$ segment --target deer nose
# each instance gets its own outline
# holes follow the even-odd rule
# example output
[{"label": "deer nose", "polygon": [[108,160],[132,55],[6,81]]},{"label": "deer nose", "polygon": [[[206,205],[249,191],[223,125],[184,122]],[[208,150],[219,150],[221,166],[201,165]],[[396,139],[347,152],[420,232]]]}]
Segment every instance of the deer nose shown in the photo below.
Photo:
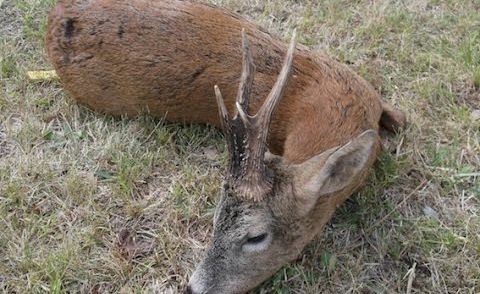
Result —
[{"label": "deer nose", "polygon": [[195,293],[192,289],[190,285],[188,285],[184,291],[184,294],[195,294]]}]

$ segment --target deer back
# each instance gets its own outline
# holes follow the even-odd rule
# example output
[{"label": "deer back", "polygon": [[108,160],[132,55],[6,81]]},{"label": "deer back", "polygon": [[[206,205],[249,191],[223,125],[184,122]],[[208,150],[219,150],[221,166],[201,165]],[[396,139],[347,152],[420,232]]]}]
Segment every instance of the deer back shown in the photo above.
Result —
[{"label": "deer back", "polygon": [[[212,6],[185,1],[166,0],[160,1],[134,0],[64,0],[50,13],[46,39],[48,55],[71,97],[94,110],[111,114],[133,116],[146,111],[155,116],[176,122],[207,123],[221,128],[213,89],[215,84],[221,88],[228,112],[232,114],[242,65],[241,31],[244,27],[250,41],[255,68],[255,77],[249,111],[256,112],[273,86],[280,70],[287,46],[244,18]],[[367,129],[377,129],[382,109],[378,94],[363,80],[345,66],[319,53],[313,53],[299,44],[295,53],[292,74],[282,100],[272,120],[268,141],[269,148],[273,153],[280,154],[292,162],[300,162],[320,152],[347,142],[356,135]]]}]

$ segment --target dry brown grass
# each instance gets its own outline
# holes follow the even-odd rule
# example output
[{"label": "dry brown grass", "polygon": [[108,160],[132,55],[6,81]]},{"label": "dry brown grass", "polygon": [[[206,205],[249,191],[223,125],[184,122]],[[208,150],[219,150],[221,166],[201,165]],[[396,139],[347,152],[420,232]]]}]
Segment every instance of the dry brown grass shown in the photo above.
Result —
[{"label": "dry brown grass", "polygon": [[[182,288],[209,239],[213,212],[225,159],[225,150],[221,134],[206,126],[170,125],[144,117],[133,120],[117,120],[96,114],[74,104],[56,83],[32,83],[25,79],[25,71],[51,68],[45,58],[42,38],[45,27],[45,15],[55,0],[6,0],[0,6],[0,289],[7,293],[50,292],[146,292],[175,293]],[[279,36],[285,36],[294,27],[298,27],[304,44],[323,51],[349,65],[372,83],[384,97],[407,112],[410,124],[403,133],[385,140],[385,149],[367,187],[343,206],[321,237],[306,248],[304,254],[259,288],[256,293],[473,293],[480,292],[480,221],[479,217],[480,185],[480,121],[472,115],[480,106],[480,2],[476,0],[455,1],[451,0],[364,1],[348,0],[303,1],[211,0],[216,4],[248,16]]]}]

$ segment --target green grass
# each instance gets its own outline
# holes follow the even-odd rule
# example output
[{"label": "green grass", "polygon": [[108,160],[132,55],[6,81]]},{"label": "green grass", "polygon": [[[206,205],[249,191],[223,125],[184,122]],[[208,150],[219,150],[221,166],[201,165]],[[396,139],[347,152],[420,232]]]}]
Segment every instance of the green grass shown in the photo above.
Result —
[{"label": "green grass", "polygon": [[[52,68],[46,60],[43,38],[48,10],[56,0],[4,0],[0,9],[0,289],[4,293],[70,292],[146,292],[177,293],[183,287],[209,240],[217,194],[226,161],[226,152],[222,135],[211,127],[191,125],[173,125],[144,116],[128,120],[99,115],[75,104],[57,83],[32,83],[26,79],[26,71]],[[480,292],[480,122],[471,115],[480,105],[480,2],[475,0],[457,1],[446,0],[368,1],[344,0],[303,1],[211,0],[216,4],[247,16],[281,38],[287,40],[293,27],[298,27],[301,42],[346,63],[365,78],[389,101],[407,112],[410,126],[401,134],[383,139],[384,149],[366,187],[342,206],[323,233],[304,250],[303,254],[253,292],[258,293],[474,293]]]}]

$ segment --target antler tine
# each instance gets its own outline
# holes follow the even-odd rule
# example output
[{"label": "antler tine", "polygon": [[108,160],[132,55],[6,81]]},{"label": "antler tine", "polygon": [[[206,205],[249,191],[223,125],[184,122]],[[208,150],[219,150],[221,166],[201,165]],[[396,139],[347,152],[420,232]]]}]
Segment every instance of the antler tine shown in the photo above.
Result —
[{"label": "antler tine", "polygon": [[288,52],[285,58],[284,63],[276,82],[274,86],[260,109],[254,117],[257,121],[256,123],[265,130],[267,130],[271,119],[272,114],[279,103],[287,84],[292,68],[292,67],[296,45],[296,38],[297,36],[296,29],[294,29]]},{"label": "antler tine", "polygon": [[245,123],[248,116],[249,115],[245,115],[248,110],[250,97],[254,78],[254,72],[255,70],[247,37],[245,29],[243,27],[242,32],[242,42],[243,52],[242,71],[236,103],[237,112]]},{"label": "antler tine", "polygon": [[215,85],[214,87],[217,104],[219,113],[220,120],[222,128],[226,131],[229,126],[229,117],[228,112],[224,103],[223,97],[218,85]]}]

